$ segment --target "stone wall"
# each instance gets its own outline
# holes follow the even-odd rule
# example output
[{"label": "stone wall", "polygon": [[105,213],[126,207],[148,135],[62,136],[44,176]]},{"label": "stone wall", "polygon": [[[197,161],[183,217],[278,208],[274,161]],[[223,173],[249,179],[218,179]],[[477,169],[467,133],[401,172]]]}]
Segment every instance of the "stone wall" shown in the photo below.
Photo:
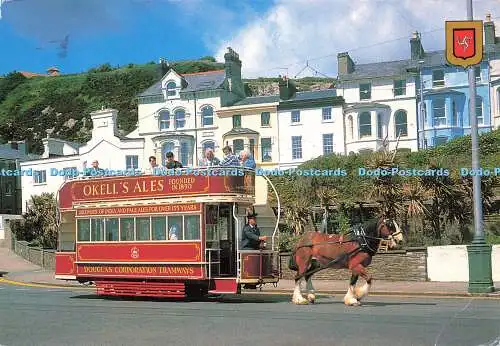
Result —
[{"label": "stone wall", "polygon": [[[426,248],[410,248],[406,250],[396,251],[391,251],[387,253],[380,253],[374,256],[371,264],[368,269],[375,280],[400,281],[427,281],[427,255]],[[326,269],[315,274],[314,277],[317,280],[349,280],[351,274],[348,270],[342,269]],[[281,279],[293,279],[295,273],[288,268],[288,262],[290,257],[290,253],[283,253],[280,255],[281,267]]]},{"label": "stone wall", "polygon": [[24,241],[14,241],[13,245],[14,245],[13,251],[18,255],[22,257],[32,263],[40,266],[45,269],[55,270],[55,250],[38,248],[39,247],[32,247],[28,246],[28,242]]}]

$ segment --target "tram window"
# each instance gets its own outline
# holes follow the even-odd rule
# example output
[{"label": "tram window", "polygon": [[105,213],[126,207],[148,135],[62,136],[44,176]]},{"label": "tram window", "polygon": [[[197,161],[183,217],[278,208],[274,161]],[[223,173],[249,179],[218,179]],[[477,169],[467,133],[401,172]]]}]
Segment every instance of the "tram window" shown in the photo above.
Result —
[{"label": "tram window", "polygon": [[78,220],[77,221],[77,225],[78,241],[90,241],[90,220],[88,219],[80,219]]},{"label": "tram window", "polygon": [[185,240],[199,240],[200,238],[200,216],[198,215],[186,215],[184,218],[184,224]]},{"label": "tram window", "polygon": [[143,217],[139,218],[136,218],[136,229],[137,239],[135,240],[150,240],[150,218],[148,217]]},{"label": "tram window", "polygon": [[169,216],[168,219],[169,239],[170,240],[183,240],[183,232],[182,227],[183,223],[182,220],[182,216]]},{"label": "tram window", "polygon": [[121,218],[120,221],[120,240],[123,241],[131,241],[135,240],[134,235],[134,218]]},{"label": "tram window", "polygon": [[119,239],[118,235],[119,233],[119,227],[118,218],[107,218],[106,220],[105,218],[106,234],[106,241],[118,241]]},{"label": "tram window", "polygon": [[166,240],[166,218],[164,217],[152,217],[152,231],[153,240]]},{"label": "tram window", "polygon": [[91,219],[91,241],[104,241],[104,228],[105,230],[104,223],[104,219]]}]

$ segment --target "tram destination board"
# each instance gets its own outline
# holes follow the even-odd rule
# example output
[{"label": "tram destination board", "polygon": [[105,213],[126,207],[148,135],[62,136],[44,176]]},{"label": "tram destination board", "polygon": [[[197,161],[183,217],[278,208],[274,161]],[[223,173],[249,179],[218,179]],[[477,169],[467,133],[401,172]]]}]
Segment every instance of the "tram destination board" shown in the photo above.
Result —
[{"label": "tram destination board", "polygon": [[213,194],[232,194],[230,193],[254,195],[254,183],[253,176],[140,176],[138,177],[119,177],[90,179],[70,181],[63,186],[60,191],[60,207],[63,209],[72,208],[72,202],[108,201],[129,199],[163,197],[190,195]]}]

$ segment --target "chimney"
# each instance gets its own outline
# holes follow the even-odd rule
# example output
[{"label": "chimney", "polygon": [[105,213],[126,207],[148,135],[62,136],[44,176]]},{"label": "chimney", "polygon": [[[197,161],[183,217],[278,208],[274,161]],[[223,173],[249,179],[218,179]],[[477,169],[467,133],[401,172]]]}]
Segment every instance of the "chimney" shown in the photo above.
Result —
[{"label": "chimney", "polygon": [[411,60],[416,61],[418,61],[424,58],[425,51],[424,50],[421,41],[420,35],[419,33],[415,31],[410,41],[411,53]]},{"label": "chimney", "polygon": [[19,150],[18,142],[16,141],[9,141],[8,143],[10,144],[10,148],[14,150]]},{"label": "chimney", "polygon": [[495,28],[494,23],[491,19],[491,14],[487,14],[486,16],[486,20],[484,23],[484,43],[486,48],[487,48],[492,45],[495,45]]},{"label": "chimney", "polygon": [[287,77],[283,76],[281,80],[279,82],[279,89],[280,99],[283,100],[287,100],[293,97],[297,91],[297,89],[295,83],[291,80],[287,79]]},{"label": "chimney", "polygon": [[353,72],[355,68],[355,64],[354,63],[347,52],[342,52],[344,53],[340,53],[337,55],[338,65],[338,74],[341,75],[349,74]]},{"label": "chimney", "polygon": [[92,140],[104,139],[119,135],[117,127],[117,117],[118,111],[114,109],[102,109],[91,113],[91,118],[93,123],[92,136]]},{"label": "chimney", "polygon": [[241,77],[241,71],[242,63],[240,59],[238,54],[229,46],[224,56],[225,62],[224,68],[227,82],[228,86],[228,91],[237,95],[243,98],[245,97],[244,88],[243,83]]}]

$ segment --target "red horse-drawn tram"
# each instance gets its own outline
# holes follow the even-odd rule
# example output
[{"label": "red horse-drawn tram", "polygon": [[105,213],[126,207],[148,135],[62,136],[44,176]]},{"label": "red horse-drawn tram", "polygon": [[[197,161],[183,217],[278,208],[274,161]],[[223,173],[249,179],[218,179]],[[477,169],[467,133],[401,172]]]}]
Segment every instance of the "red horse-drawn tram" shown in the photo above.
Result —
[{"label": "red horse-drawn tram", "polygon": [[[241,284],[261,285],[268,283],[277,283],[279,279],[279,257],[277,246],[279,207],[277,216],[267,202],[268,185],[276,191],[266,176],[255,176],[255,172],[238,168],[239,175],[217,175],[217,169],[198,169],[196,175],[189,174],[188,170],[179,170],[176,175],[121,176],[71,180],[63,184],[58,193],[59,219],[59,236],[55,275],[57,279],[96,283],[97,295],[167,297],[200,296],[210,294],[241,294]],[[267,249],[253,250],[240,250],[241,233],[246,221],[246,211],[250,206],[258,215],[258,225],[262,235],[268,235]]]}]

